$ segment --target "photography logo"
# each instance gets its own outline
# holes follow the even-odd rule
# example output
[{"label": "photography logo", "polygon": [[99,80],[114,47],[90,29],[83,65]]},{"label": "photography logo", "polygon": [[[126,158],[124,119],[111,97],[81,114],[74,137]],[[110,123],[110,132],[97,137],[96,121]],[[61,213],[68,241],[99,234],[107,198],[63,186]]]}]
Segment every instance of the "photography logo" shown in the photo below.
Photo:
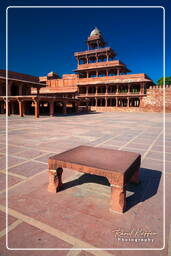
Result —
[{"label": "photography logo", "polygon": [[153,243],[156,238],[157,233],[155,232],[143,230],[142,228],[137,229],[133,229],[129,231],[125,231],[119,228],[114,230],[113,229],[114,236],[117,241],[124,242],[130,242],[141,243],[139,242],[148,243]]}]

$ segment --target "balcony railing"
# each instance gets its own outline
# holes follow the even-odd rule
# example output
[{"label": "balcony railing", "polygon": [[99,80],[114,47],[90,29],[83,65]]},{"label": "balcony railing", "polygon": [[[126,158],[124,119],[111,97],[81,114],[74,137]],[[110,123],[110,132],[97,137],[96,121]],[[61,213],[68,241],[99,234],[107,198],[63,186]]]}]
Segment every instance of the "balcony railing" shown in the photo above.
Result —
[{"label": "balcony railing", "polygon": [[146,95],[140,91],[138,92],[115,92],[111,93],[105,92],[107,93],[103,92],[105,93],[87,93],[89,94],[83,93],[79,93],[79,95],[77,96],[82,97],[92,97],[105,96],[103,97],[110,96],[119,96],[117,97],[122,96],[135,96]]},{"label": "balcony railing", "polygon": [[125,65],[120,61],[118,60],[114,60],[114,61],[98,62],[93,63],[79,64],[77,68],[77,70],[81,70],[86,69],[86,70],[94,68],[107,67],[123,66]]}]

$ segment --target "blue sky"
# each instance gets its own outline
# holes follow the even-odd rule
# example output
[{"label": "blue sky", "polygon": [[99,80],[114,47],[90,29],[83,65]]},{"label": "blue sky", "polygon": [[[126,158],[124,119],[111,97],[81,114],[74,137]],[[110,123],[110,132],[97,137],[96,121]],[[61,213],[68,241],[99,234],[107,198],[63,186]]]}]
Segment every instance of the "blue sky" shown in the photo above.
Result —
[{"label": "blue sky", "polygon": [[[87,49],[85,42],[92,29],[96,26],[100,29],[103,34],[104,38],[107,42],[117,53],[116,59],[123,61],[132,72],[130,73],[146,73],[155,81],[163,75],[163,61],[162,56],[163,42],[162,38],[163,30],[163,10],[160,8],[121,8],[101,8],[83,8],[75,9],[68,8],[58,9],[59,8],[42,9],[30,8],[14,9],[9,9],[9,70],[38,76],[45,75],[52,70],[60,75],[70,73],[76,68],[77,63],[74,57],[74,52]],[[29,1],[29,5],[31,4],[36,5],[36,1]],[[166,76],[170,75],[168,67],[166,70]],[[58,5],[57,1],[52,1],[53,4]],[[48,2],[42,1],[43,6]],[[50,5],[50,0],[47,4]],[[70,0],[69,5],[72,5]]]}]

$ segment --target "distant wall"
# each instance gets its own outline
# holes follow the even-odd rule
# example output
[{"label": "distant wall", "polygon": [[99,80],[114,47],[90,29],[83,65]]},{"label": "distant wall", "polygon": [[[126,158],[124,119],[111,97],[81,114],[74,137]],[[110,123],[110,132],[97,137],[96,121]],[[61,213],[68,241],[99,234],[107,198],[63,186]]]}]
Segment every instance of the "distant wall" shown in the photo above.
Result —
[{"label": "distant wall", "polygon": [[[141,108],[143,108],[143,111],[148,112],[162,112],[163,110],[164,99],[163,96],[163,88],[161,87],[152,87],[154,88],[149,88],[147,91],[147,96],[145,97],[143,97],[141,104]],[[171,112],[171,86],[166,86],[165,91],[165,104],[166,112]]]}]

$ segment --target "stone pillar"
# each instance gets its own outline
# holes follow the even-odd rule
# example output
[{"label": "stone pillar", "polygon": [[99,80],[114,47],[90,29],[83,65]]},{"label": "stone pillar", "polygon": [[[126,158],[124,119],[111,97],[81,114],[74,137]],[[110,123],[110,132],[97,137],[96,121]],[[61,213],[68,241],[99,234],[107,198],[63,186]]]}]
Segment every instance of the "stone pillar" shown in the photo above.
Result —
[{"label": "stone pillar", "polygon": [[128,95],[130,92],[130,84],[128,84]]},{"label": "stone pillar", "polygon": [[89,76],[89,72],[87,70],[87,79]]},{"label": "stone pillar", "polygon": [[50,101],[49,103],[50,107],[50,116],[54,116],[54,101]]},{"label": "stone pillar", "polygon": [[128,104],[130,104],[129,99],[129,97],[127,97],[127,107],[131,106]]},{"label": "stone pillar", "polygon": [[96,93],[95,93],[97,96],[98,92],[98,86],[96,86]]},{"label": "stone pillar", "polygon": [[112,210],[119,213],[123,213],[125,209],[126,203],[126,190],[124,186],[123,187],[119,186],[115,185],[117,186],[111,184],[111,210]]},{"label": "stone pillar", "polygon": [[107,96],[108,92],[108,86],[106,84],[105,89],[105,93]]},{"label": "stone pillar", "polygon": [[86,61],[88,65],[88,57],[86,55]]},{"label": "stone pillar", "polygon": [[118,98],[116,96],[116,107],[118,107]]},{"label": "stone pillar", "polygon": [[144,94],[144,84],[143,81],[140,85],[140,94]]},{"label": "stone pillar", "polygon": [[18,101],[19,105],[19,113],[20,117],[23,117],[24,115],[24,102],[20,100]]},{"label": "stone pillar", "polygon": [[86,86],[86,97],[88,94],[88,86]]},{"label": "stone pillar", "polygon": [[116,88],[116,93],[118,94],[119,89],[119,85],[117,83]]},{"label": "stone pillar", "polygon": [[63,102],[63,114],[66,115],[67,113],[67,111],[66,102]]},{"label": "stone pillar", "polygon": [[109,60],[109,56],[110,55],[106,54],[106,59],[108,63]]},{"label": "stone pillar", "polygon": [[121,70],[117,69],[117,75],[120,75],[120,71]]},{"label": "stone pillar", "polygon": [[35,118],[39,118],[39,100],[34,100],[35,108]]},{"label": "stone pillar", "polygon": [[98,62],[98,56],[96,51],[96,62]]},{"label": "stone pillar", "polygon": [[97,108],[97,96],[95,99],[95,105]]},{"label": "stone pillar", "polygon": [[6,107],[6,112],[9,117],[11,113],[10,106],[11,105],[9,100],[7,100]]},{"label": "stone pillar", "polygon": [[142,98],[141,97],[139,98],[138,107],[142,106],[141,105],[141,102]]},{"label": "stone pillar", "polygon": [[107,107],[107,97],[105,97],[105,107]]}]

